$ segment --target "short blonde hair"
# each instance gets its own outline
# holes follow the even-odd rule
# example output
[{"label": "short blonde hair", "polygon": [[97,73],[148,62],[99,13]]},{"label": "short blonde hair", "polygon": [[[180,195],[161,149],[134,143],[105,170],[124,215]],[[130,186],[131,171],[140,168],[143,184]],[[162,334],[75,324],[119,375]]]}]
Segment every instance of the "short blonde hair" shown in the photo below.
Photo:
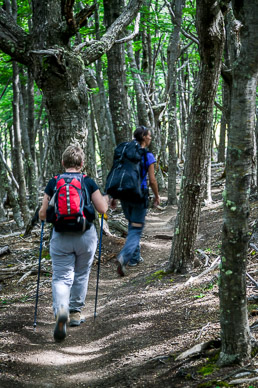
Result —
[{"label": "short blonde hair", "polygon": [[68,146],[62,155],[62,161],[65,168],[68,168],[77,167],[77,168],[81,167],[84,161],[84,153],[82,149],[78,146],[74,146],[70,145],[72,146]]}]

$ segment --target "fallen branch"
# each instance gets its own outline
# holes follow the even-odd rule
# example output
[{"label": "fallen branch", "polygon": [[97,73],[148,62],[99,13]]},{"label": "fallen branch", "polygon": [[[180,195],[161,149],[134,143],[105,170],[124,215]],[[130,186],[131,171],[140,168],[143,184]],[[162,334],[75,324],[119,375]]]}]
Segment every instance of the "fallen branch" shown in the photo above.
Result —
[{"label": "fallen branch", "polygon": [[258,381],[258,377],[253,377],[255,378],[243,379],[245,378],[240,379],[236,379],[236,380],[229,381],[229,385],[244,384],[253,384],[253,383]]},{"label": "fallen branch", "polygon": [[0,256],[4,255],[5,254],[9,254],[10,252],[9,246],[3,246],[5,247],[1,247],[0,250]]},{"label": "fallen branch", "polygon": [[156,235],[154,235],[153,238],[162,239],[168,240],[172,240],[173,236],[172,235],[158,234]]},{"label": "fallen branch", "polygon": [[20,230],[19,232],[15,232],[8,235],[0,235],[0,239],[4,238],[5,239],[12,237],[13,237],[17,236],[21,234]]},{"label": "fallen branch", "polygon": [[201,257],[205,259],[205,263],[204,266],[207,267],[210,259],[209,256],[204,253],[205,252],[200,249],[197,249],[197,251],[201,256]]},{"label": "fallen branch", "polygon": [[191,348],[185,351],[175,358],[175,361],[182,360],[187,359],[185,358],[196,356],[201,354],[206,350],[214,348],[219,348],[221,344],[221,341],[219,340],[209,340],[209,341],[197,344]]},{"label": "fallen branch", "polygon": [[252,248],[257,252],[258,252],[258,248],[254,243],[250,243],[250,247]]},{"label": "fallen branch", "polygon": [[109,227],[119,231],[120,232],[121,232],[126,235],[127,235],[128,231],[127,225],[124,225],[121,221],[113,220],[109,220],[108,223]]},{"label": "fallen branch", "polygon": [[257,289],[258,287],[258,283],[252,278],[248,272],[246,272],[246,276],[250,279],[255,286]]},{"label": "fallen branch", "polygon": [[201,328],[200,332],[197,337],[196,339],[199,340],[204,330],[209,327],[210,323],[209,321],[206,325]]},{"label": "fallen branch", "polygon": [[185,284],[186,285],[187,285],[196,281],[211,271],[215,269],[219,266],[220,262],[220,256],[218,256],[212,263],[209,268],[208,268],[200,274],[198,276],[194,277],[191,276]]},{"label": "fallen branch", "polygon": [[[2,279],[4,280],[11,277],[18,276],[18,275],[22,274],[22,277],[18,280],[17,284],[21,282],[30,275],[38,274],[37,263],[30,263],[28,264],[22,264],[7,268],[1,268],[0,271],[0,280]],[[51,270],[49,270],[43,267],[41,267],[41,273],[51,273]],[[42,264],[46,263],[46,259],[44,257],[41,262]]]}]

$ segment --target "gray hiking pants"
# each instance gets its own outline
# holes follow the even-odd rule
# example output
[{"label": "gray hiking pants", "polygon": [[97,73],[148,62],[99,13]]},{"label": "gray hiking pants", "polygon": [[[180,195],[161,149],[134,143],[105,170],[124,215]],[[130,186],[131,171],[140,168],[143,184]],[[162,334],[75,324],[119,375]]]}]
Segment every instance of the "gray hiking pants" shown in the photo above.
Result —
[{"label": "gray hiking pants", "polygon": [[87,292],[89,277],[97,245],[97,235],[94,224],[91,228],[83,233],[72,233],[68,232],[62,233],[53,230],[53,233],[50,244],[50,253],[52,261],[52,271],[53,269],[52,284],[53,306],[54,314],[56,315],[61,305],[68,311],[80,311],[84,304]]}]

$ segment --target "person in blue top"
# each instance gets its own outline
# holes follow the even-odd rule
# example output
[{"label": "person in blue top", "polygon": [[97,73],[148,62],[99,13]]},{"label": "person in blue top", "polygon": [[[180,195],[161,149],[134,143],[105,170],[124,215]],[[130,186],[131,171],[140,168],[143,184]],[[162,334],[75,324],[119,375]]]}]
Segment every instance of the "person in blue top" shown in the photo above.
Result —
[{"label": "person in blue top", "polygon": [[[156,161],[154,155],[147,150],[146,157],[143,157],[143,173],[142,188],[145,193],[145,197],[142,202],[137,203],[121,200],[122,207],[125,217],[128,221],[128,235],[124,246],[117,258],[117,271],[120,276],[124,276],[126,272],[126,265],[135,266],[144,261],[140,253],[140,240],[144,226],[148,203],[148,192],[147,175],[148,177],[150,186],[154,194],[154,205],[157,206],[160,204],[160,200],[157,182],[155,177],[154,164]],[[147,148],[151,142],[151,131],[143,126],[139,126],[134,132],[134,137],[139,143],[142,148]],[[112,199],[110,204],[112,209],[116,207],[116,200]]]}]

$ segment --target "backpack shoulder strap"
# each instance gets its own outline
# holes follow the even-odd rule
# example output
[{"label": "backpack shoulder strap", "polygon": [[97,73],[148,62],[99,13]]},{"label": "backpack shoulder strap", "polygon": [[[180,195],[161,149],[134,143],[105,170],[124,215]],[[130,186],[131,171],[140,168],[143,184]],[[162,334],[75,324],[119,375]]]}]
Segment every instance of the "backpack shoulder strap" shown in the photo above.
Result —
[{"label": "backpack shoulder strap", "polygon": [[147,151],[144,147],[143,151],[143,155],[144,159],[143,165],[145,170],[145,174],[143,174],[143,168],[142,171],[142,178],[143,180],[146,176],[148,172],[147,161],[147,153],[150,151]]},{"label": "backpack shoulder strap", "polygon": [[82,177],[81,181],[82,189],[85,193],[86,199],[86,204],[90,204],[91,202],[89,193],[85,183],[85,179],[84,181],[85,178],[90,178],[87,175],[83,174],[82,175],[81,173]]}]

